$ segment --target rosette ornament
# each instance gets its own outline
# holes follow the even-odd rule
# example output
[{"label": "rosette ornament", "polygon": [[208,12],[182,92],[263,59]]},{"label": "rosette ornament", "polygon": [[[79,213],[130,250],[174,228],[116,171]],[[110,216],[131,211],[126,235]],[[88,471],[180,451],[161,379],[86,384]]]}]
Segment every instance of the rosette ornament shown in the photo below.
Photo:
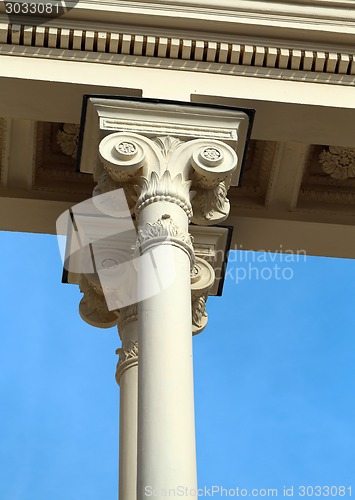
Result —
[{"label": "rosette ornament", "polygon": [[350,148],[338,147],[330,146],[328,150],[324,150],[320,153],[319,160],[322,166],[323,171],[328,174],[334,179],[343,180],[355,177],[355,148]]},{"label": "rosette ornament", "polygon": [[230,206],[227,195],[232,173],[236,167],[238,162],[237,155],[233,149],[227,145],[219,141],[211,141],[210,143],[202,144],[195,150],[192,156],[192,165],[195,171],[193,178],[193,187],[196,192],[192,201],[193,209],[193,216],[192,221],[198,223],[207,225],[223,221],[228,217]]}]

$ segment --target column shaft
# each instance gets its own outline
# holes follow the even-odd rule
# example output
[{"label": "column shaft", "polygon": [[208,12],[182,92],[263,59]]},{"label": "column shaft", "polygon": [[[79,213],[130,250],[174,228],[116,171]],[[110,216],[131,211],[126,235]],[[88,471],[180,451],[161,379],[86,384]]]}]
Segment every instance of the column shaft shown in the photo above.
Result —
[{"label": "column shaft", "polygon": [[[160,499],[169,497],[169,490],[181,487],[191,489],[197,488],[195,440],[191,316],[190,256],[182,247],[165,242],[165,247],[169,255],[166,259],[160,254],[155,263],[160,275],[165,276],[175,273],[174,284],[163,291],[139,303],[138,309],[140,357],[139,374],[138,462],[138,500],[144,500],[154,489]],[[187,217],[181,209],[177,212],[174,206],[175,218],[187,234]],[[143,266],[140,270],[140,282],[142,287],[146,286],[149,275]],[[150,220],[146,213],[143,220]],[[152,221],[154,210],[150,210]],[[173,267],[170,259],[172,255]]]},{"label": "column shaft", "polygon": [[137,355],[138,327],[138,321],[134,320],[124,327],[123,331],[120,333],[122,341],[122,348],[116,377],[120,387],[120,414],[119,437],[119,500],[135,500],[137,492],[137,444],[138,422],[138,359]]}]

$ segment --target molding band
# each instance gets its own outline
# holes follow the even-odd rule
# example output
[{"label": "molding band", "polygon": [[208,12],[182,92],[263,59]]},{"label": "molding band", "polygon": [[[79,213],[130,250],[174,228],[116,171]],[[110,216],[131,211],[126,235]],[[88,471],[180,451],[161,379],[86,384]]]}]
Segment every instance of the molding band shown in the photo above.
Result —
[{"label": "molding band", "polygon": [[[297,41],[297,48],[283,44],[254,44],[248,40],[232,43],[228,41],[213,41],[205,39],[158,36],[139,34],[131,34],[103,31],[37,26],[2,24],[0,28],[0,42],[3,46],[10,45],[54,49],[61,49],[61,58],[63,58],[63,50],[70,52],[81,53],[94,53],[126,56],[143,57],[145,67],[148,57],[153,68],[152,59],[191,61],[206,63],[205,71],[211,72],[210,63],[236,66],[285,70],[313,73],[321,73],[339,75],[355,75],[355,55],[349,51],[315,49],[310,45],[301,46]],[[80,61],[80,56],[75,57]],[[203,71],[203,67],[198,69]]]},{"label": "molding band", "polygon": [[117,384],[119,385],[120,379],[124,371],[133,366],[138,365],[138,341],[129,341],[126,347],[117,349],[115,353],[119,355],[119,359],[117,365],[116,372],[115,376]]}]

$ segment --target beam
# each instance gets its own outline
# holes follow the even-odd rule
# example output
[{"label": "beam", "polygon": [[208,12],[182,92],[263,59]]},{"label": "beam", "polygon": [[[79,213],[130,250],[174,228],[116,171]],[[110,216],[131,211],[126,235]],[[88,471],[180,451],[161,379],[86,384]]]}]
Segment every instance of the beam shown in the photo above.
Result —
[{"label": "beam", "polygon": [[[262,140],[274,140],[282,142],[303,142],[309,144],[322,144],[355,147],[355,138],[352,125],[355,119],[353,104],[355,97],[355,87],[333,85],[331,101],[329,97],[329,84],[289,81],[228,74],[213,74],[194,71],[193,64],[189,70],[178,70],[127,66],[118,66],[114,64],[100,64],[89,62],[79,62],[26,57],[15,57],[1,55],[2,76],[0,83],[0,93],[7,96],[1,105],[1,115],[43,121],[79,123],[83,94],[140,95],[142,91],[144,97],[218,104],[256,109],[256,115],[252,138]],[[69,73],[72,81],[66,81]],[[219,96],[214,95],[218,88]],[[121,88],[116,87],[118,81]]]}]

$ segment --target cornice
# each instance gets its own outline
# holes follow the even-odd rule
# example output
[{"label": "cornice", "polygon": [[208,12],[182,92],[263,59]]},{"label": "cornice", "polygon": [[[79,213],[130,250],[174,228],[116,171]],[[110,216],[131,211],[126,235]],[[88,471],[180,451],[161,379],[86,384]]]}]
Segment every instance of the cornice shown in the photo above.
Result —
[{"label": "cornice", "polygon": [[237,75],[278,79],[347,85],[354,85],[355,59],[352,48],[333,47],[326,50],[324,46],[316,47],[306,42],[294,44],[277,43],[273,40],[260,43],[256,40],[225,37],[225,42],[216,37],[216,41],[212,41],[206,37],[196,37],[186,38],[182,35],[158,36],[138,34],[138,30],[131,34],[114,31],[97,31],[89,29],[70,29],[51,26],[20,26],[18,32],[3,23],[0,27],[0,54],[38,58],[131,66]]},{"label": "cornice", "polygon": [[83,2],[78,2],[73,9],[66,13],[63,19],[88,21],[95,20],[100,22],[121,23],[133,26],[142,26],[163,27],[177,29],[187,29],[191,28],[196,31],[206,30],[210,32],[233,33],[237,31],[259,36],[262,32],[279,39],[280,34],[275,31],[281,28],[290,34],[297,32],[307,33],[314,38],[327,38],[328,33],[336,33],[343,38],[354,32],[355,13],[351,1],[328,1],[324,0],[308,1],[283,1],[227,0],[186,1],[180,0],[167,0],[163,2],[151,1],[124,0],[108,1],[93,1],[87,0]]}]

